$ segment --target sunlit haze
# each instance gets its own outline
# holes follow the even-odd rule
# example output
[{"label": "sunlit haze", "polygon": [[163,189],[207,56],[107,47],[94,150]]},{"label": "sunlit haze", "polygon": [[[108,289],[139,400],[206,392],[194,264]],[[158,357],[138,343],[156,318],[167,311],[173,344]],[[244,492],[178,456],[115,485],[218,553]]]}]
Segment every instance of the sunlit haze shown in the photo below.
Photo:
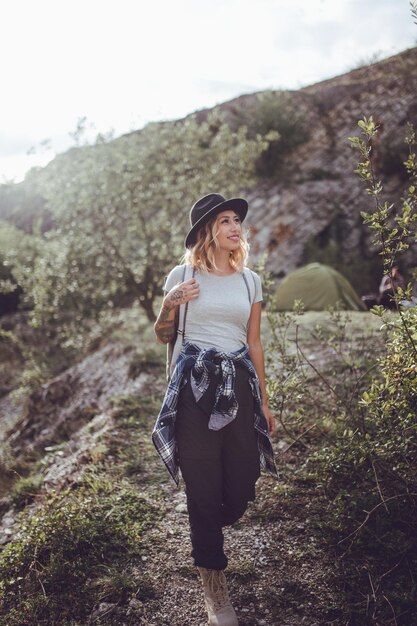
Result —
[{"label": "sunlit haze", "polygon": [[223,102],[239,95],[267,89],[298,88],[345,72],[376,57],[388,56],[416,44],[417,28],[413,23],[408,0],[234,0],[155,0],[151,3],[138,0],[41,0],[37,1],[5,0],[0,9],[2,32],[0,41],[1,73],[0,181],[22,179],[29,167],[46,164],[57,153],[65,150],[74,143],[70,135],[80,118],[87,117],[89,139],[113,129],[116,135],[141,127],[149,121],[181,117],[196,110]]}]

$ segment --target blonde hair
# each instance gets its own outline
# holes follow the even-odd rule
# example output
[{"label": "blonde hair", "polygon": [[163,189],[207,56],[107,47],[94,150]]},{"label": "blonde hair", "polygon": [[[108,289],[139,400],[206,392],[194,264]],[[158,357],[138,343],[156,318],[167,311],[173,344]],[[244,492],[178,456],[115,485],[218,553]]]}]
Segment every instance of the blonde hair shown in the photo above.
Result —
[{"label": "blonde hair", "polygon": [[[218,222],[218,216],[216,216],[208,222],[197,232],[195,245],[187,249],[181,261],[191,266],[196,270],[207,272],[213,269],[219,269],[215,263],[215,251],[219,249],[219,243],[217,237],[218,230],[217,226]],[[240,246],[235,250],[230,252],[229,261],[230,266],[236,271],[242,272],[247,260],[249,251],[249,246],[245,232],[242,228],[240,236]]]}]

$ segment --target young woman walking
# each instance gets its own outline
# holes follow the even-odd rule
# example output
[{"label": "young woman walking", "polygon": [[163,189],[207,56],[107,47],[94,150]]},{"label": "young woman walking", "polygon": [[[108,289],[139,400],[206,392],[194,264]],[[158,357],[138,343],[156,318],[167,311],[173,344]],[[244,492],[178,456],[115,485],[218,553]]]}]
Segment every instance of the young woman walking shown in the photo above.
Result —
[{"label": "young woman walking", "polygon": [[183,336],[179,336],[171,367],[171,378],[152,435],[153,442],[175,482],[179,485],[179,467],[185,483],[192,549],[191,554],[201,576],[210,626],[236,626],[238,622],[230,601],[224,571],[228,561],[223,549],[223,527],[234,523],[243,515],[249,502],[255,499],[255,484],[262,468],[277,476],[270,437],[275,427],[275,421],[268,407],[265,384],[264,357],[260,335],[262,288],[259,276],[245,266],[249,248],[242,227],[248,209],[248,202],[241,198],[226,199],[218,193],[211,193],[198,200],[190,211],[191,228],[186,237],[184,263],[172,269],[165,283],[165,296],[154,328],[157,340],[162,343],[173,341],[180,323]]}]

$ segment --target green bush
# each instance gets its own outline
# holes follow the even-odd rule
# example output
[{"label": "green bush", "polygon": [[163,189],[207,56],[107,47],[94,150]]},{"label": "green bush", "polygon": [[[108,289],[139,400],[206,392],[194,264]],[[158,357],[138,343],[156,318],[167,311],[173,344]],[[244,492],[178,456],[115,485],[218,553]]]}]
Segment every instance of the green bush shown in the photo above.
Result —
[{"label": "green bush", "polygon": [[[296,299],[293,311],[277,311],[276,296],[273,292],[274,280],[261,264],[256,268],[262,273],[264,298],[267,302],[268,339],[265,343],[265,359],[267,374],[267,389],[270,406],[288,438],[296,440],[302,432],[313,428],[325,438],[331,439],[337,429],[336,423],[342,419],[345,411],[355,411],[356,419],[361,420],[361,408],[355,408],[355,401],[361,390],[365,390],[374,376],[373,367],[381,342],[372,323],[352,324],[352,313],[332,307],[320,313],[319,321],[316,312],[305,312],[303,303]],[[315,358],[322,352],[323,358]],[[310,357],[312,347],[315,355]],[[302,439],[301,445],[308,446]]]},{"label": "green bush", "polygon": [[[25,511],[20,516],[20,534],[7,545],[0,556],[0,622],[11,626],[34,625],[41,626],[66,625],[85,620],[100,600],[103,572],[107,567],[125,571],[134,557],[141,554],[141,537],[144,530],[155,517],[156,513],[144,498],[139,496],[136,489],[126,480],[109,481],[101,474],[97,476],[90,475],[78,489],[48,497],[43,507],[31,516]],[[131,592],[132,580],[126,588],[114,589],[113,593],[120,601],[127,600]]]},{"label": "green bush", "polygon": [[13,504],[17,509],[22,509],[35,498],[41,487],[43,482],[43,477],[39,474],[35,474],[28,476],[19,478],[13,485],[10,496]]},{"label": "green bush", "polygon": [[[416,587],[409,573],[417,570],[417,372],[415,351],[410,346],[402,320],[395,318],[386,322],[388,333],[385,356],[378,362],[384,378],[373,383],[368,391],[364,392],[359,404],[365,409],[362,420],[354,420],[352,414],[347,413],[343,422],[339,422],[337,436],[333,445],[323,447],[315,459],[317,475],[332,504],[328,511],[330,527],[338,531],[339,546],[345,558],[342,568],[348,600],[356,619],[370,619],[369,624],[380,624],[390,617],[389,603],[398,615],[404,612],[406,620],[397,622],[405,625],[417,622]],[[417,314],[413,308],[403,314],[408,329],[417,338]]]},{"label": "green bush", "polygon": [[[417,588],[413,574],[417,569],[417,425],[416,421],[417,391],[417,308],[404,308],[399,304],[402,299],[411,299],[412,288],[410,284],[404,292],[400,290],[395,297],[397,313],[385,313],[382,306],[374,307],[373,312],[381,318],[385,339],[385,353],[376,361],[381,375],[359,397],[352,411],[345,411],[337,423],[335,440],[321,449],[307,464],[315,467],[317,481],[329,497],[329,506],[322,524],[337,542],[339,573],[345,591],[350,623],[375,625],[392,623],[403,626],[417,623]],[[410,244],[416,241],[417,205],[416,183],[417,179],[416,138],[414,129],[410,127],[406,140],[409,147],[409,156],[405,165],[411,181],[399,208],[381,202],[382,184],[376,179],[370,155],[372,142],[378,127],[370,117],[359,122],[363,137],[351,138],[352,145],[360,150],[361,159],[357,170],[375,204],[370,211],[362,213],[364,220],[374,232],[374,245],[378,246],[386,271],[390,271],[399,254],[407,250]]]},{"label": "green bush", "polygon": [[290,92],[266,92],[259,94],[253,103],[235,111],[235,124],[247,126],[249,138],[260,135],[268,139],[269,145],[267,149],[261,153],[257,160],[256,169],[258,175],[268,177],[279,177],[283,175],[283,169],[285,158],[293,149],[307,141],[310,135],[305,118],[305,114]]}]

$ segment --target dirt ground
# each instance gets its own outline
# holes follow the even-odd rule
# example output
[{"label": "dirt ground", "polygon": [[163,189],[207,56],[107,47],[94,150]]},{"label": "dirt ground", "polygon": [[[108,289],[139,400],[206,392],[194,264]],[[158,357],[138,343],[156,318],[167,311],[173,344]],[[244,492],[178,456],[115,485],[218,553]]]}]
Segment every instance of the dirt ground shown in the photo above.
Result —
[{"label": "dirt ground", "polygon": [[[272,437],[279,475],[278,480],[263,473],[257,484],[257,497],[236,525],[224,529],[225,550],[230,562],[226,571],[232,601],[241,626],[346,626],[349,622],[343,596],[343,582],[337,577],[336,552],[323,524],[325,508],[332,505],[318,488],[314,480],[309,478],[303,463],[324,443],[320,433],[314,428],[299,441],[294,443],[279,426]],[[206,624],[203,596],[198,573],[192,562],[186,501],[183,485],[177,490],[156,454],[150,454],[145,490],[147,495],[158,502],[162,512],[159,524],[144,537],[146,556],[146,571],[156,592],[155,597],[144,604],[142,625],[151,626],[200,626]],[[370,343],[367,337],[372,335],[372,316],[353,320],[351,337],[355,343],[366,345],[377,353],[379,339]],[[321,346],[311,344],[310,356],[321,369],[331,362],[331,354]],[[313,328],[319,316],[309,315],[308,324]],[[301,329],[306,332],[307,324]]]},{"label": "dirt ground", "polygon": [[[262,475],[257,484],[257,498],[235,526],[224,528],[225,550],[230,562],[226,571],[231,598],[241,626],[342,626],[341,599],[335,584],[333,570],[335,556],[327,552],[326,544],[322,541],[319,521],[321,507],[327,505],[313,485],[299,477],[300,469],[305,457],[304,447],[293,446],[285,453],[287,445],[278,432],[273,436],[279,475],[278,481],[268,475]],[[144,536],[145,570],[156,596],[144,604],[141,624],[149,626],[198,626],[206,624],[203,595],[197,570],[192,563],[186,500],[183,485],[178,490],[167,474],[165,480],[161,471],[159,459],[155,457],[148,469],[145,489],[147,496],[158,503],[162,511],[159,523]]]},{"label": "dirt ground", "polygon": [[[15,440],[15,449],[25,449],[35,435],[39,445],[48,438],[59,436],[55,432],[59,425],[65,424],[68,440],[45,454],[43,476],[47,489],[60,489],[79,480],[88,462],[96,462],[103,450],[121,449],[134,451],[133,459],[139,470],[132,477],[140,493],[158,513],[153,526],[145,529],[140,542],[140,555],[132,563],[127,555],[126,568],[132,573],[135,583],[125,601],[119,602],[100,596],[86,624],[72,623],[71,626],[201,626],[207,623],[202,589],[198,573],[192,562],[187,509],[183,483],[177,489],[152,445],[151,434],[157,411],[151,403],[162,398],[166,384],[160,367],[147,367],[145,372],[132,376],[132,353],[118,343],[104,346],[50,382],[19,426],[20,437]],[[263,474],[257,483],[257,497],[236,525],[224,529],[225,550],[230,562],[226,571],[232,601],[241,626],[346,626],[350,623],[336,559],[336,551],[325,527],[326,508],[333,505],[320,490],[304,464],[324,442],[321,430],[314,427],[295,442],[296,430],[289,436],[277,421],[277,430],[272,437],[279,479]],[[321,371],[340,382],[345,376],[332,350],[311,337],[320,315],[304,315],[301,331],[309,360]],[[366,358],[365,350],[377,354],[379,340],[370,342],[368,332],[373,335],[375,322],[359,315],[353,321],[349,337],[360,350],[362,360]],[[322,405],[323,397],[314,397],[318,387],[310,379],[308,403],[300,428],[304,431],[314,424],[316,409]],[[117,419],[117,412],[131,416],[130,408],[124,409],[116,399],[121,397],[142,406],[137,423],[124,431]],[[7,526],[7,541],[14,528]]]}]

